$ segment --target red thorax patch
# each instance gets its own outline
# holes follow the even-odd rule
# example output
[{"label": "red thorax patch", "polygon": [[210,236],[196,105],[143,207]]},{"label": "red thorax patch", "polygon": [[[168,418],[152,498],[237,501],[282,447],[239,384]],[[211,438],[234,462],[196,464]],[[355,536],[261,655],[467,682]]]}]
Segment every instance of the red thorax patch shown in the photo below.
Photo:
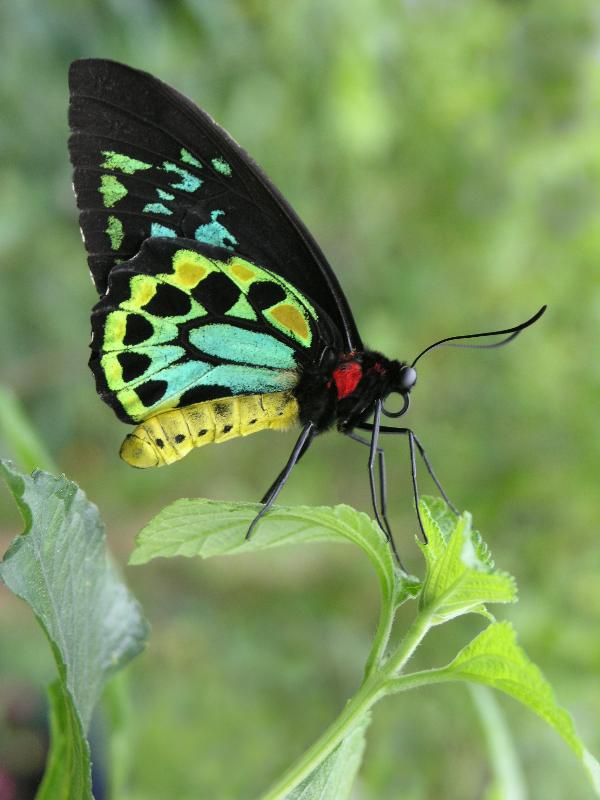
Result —
[{"label": "red thorax patch", "polygon": [[360,364],[356,361],[351,361],[340,364],[334,371],[332,377],[336,387],[338,400],[343,399],[352,393],[356,388],[362,377],[362,369]]}]

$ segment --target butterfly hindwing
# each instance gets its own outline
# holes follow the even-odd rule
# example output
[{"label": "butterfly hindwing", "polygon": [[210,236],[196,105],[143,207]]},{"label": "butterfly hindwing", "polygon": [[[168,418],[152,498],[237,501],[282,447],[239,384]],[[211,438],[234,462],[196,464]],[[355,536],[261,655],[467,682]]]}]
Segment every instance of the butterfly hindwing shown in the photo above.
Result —
[{"label": "butterfly hindwing", "polygon": [[340,348],[339,335],[325,313],[316,307],[285,279],[229,251],[192,240],[168,237],[147,239],[137,255],[111,270],[107,292],[95,307],[92,316],[93,337],[90,364],[96,378],[99,393],[123,421],[139,422],[161,411],[226,396],[271,393],[292,389],[297,383],[302,366],[317,361],[325,347]]},{"label": "butterfly hindwing", "polygon": [[360,347],[360,339],[345,297],[321,250],[296,214],[249,156],[204,112],[174,90],[152,76],[114,62],[93,59],[74,62],[70,73],[70,153],[74,168],[74,183],[80,210],[80,221],[93,278],[100,293],[106,289],[110,272],[117,263],[131,259],[148,237],[184,237],[228,249],[283,277],[318,304],[338,328],[349,351]]}]

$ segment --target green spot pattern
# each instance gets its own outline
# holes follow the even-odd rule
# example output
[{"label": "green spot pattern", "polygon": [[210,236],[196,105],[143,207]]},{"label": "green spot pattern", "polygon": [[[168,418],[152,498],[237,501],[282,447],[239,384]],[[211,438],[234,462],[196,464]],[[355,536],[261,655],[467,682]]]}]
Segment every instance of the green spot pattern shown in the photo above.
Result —
[{"label": "green spot pattern", "polygon": [[194,235],[196,240],[212,245],[231,249],[238,243],[236,238],[222,223],[218,222],[218,218],[226,213],[221,210],[215,210],[211,212],[211,222],[200,226],[196,230]]},{"label": "green spot pattern", "polygon": [[227,316],[237,317],[243,319],[254,320],[258,319],[256,313],[249,303],[244,294],[240,294],[239,298],[235,304],[226,313]]},{"label": "green spot pattern", "polygon": [[142,209],[146,213],[152,213],[168,215],[172,215],[172,211],[162,203],[149,203]]},{"label": "green spot pattern", "polygon": [[110,214],[107,221],[107,227],[105,231],[109,237],[111,244],[112,251],[116,251],[120,248],[124,238],[124,230],[121,221],[116,217]]},{"label": "green spot pattern", "polygon": [[170,185],[174,188],[182,190],[190,193],[194,192],[202,185],[203,181],[188,171],[171,162],[165,161],[163,164],[163,169],[167,172],[172,172],[180,176],[181,180]]},{"label": "green spot pattern", "polygon": [[229,178],[232,174],[232,170],[230,164],[223,159],[219,157],[220,158],[213,158],[211,162],[214,169],[221,174]]},{"label": "green spot pattern", "polygon": [[202,164],[192,155],[186,150],[183,147],[180,152],[181,158],[182,161],[198,168],[202,168]]},{"label": "green spot pattern", "polygon": [[[119,284],[122,295],[110,298],[118,306],[107,315],[104,325],[101,363],[108,387],[131,419],[139,422],[161,411],[177,407],[184,392],[193,386],[217,384],[228,385],[233,394],[251,391],[278,391],[293,385],[297,379],[293,356],[293,341],[309,348],[312,342],[312,321],[317,319],[314,310],[302,295],[276,275],[234,255],[228,262],[208,258],[193,250],[173,250],[171,267],[153,276],[140,272],[132,275],[126,284]],[[285,289],[286,297],[280,302],[292,307],[307,323],[307,336],[301,338],[298,333],[271,320],[269,308],[257,312],[248,302],[248,294],[254,282],[273,282]],[[222,272],[239,290],[239,296],[227,312],[228,323],[215,326],[214,319],[194,297],[202,297],[202,282],[213,272]],[[189,296],[190,312],[179,316],[160,316],[145,309],[159,293],[159,284],[166,284]],[[150,323],[152,332],[148,339],[133,346],[123,344],[129,314],[141,315]],[[118,354],[125,352],[147,356],[149,363],[143,374],[128,382],[124,380]],[[219,366],[189,357],[186,344],[192,330],[197,341],[224,360]],[[163,381],[168,385],[164,395],[152,405],[145,406],[136,390],[148,381]],[[254,333],[235,325],[236,319],[258,321],[259,327]],[[276,327],[291,341],[286,345],[268,333]],[[115,245],[119,236],[119,219],[113,218]],[[204,331],[207,325],[212,326],[212,332]]]},{"label": "green spot pattern", "polygon": [[113,151],[101,151],[105,159],[101,166],[107,169],[118,170],[126,174],[131,175],[138,171],[150,169],[152,165],[120,153]]},{"label": "green spot pattern", "polygon": [[99,190],[103,197],[103,203],[106,208],[111,208],[124,197],[128,194],[127,188],[113,175],[102,175]]}]

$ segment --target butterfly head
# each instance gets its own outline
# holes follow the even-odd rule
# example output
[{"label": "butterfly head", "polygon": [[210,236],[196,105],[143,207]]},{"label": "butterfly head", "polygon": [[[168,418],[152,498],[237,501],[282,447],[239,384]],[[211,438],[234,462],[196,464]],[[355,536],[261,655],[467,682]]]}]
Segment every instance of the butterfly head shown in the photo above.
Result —
[{"label": "butterfly head", "polygon": [[369,416],[378,400],[384,400],[393,394],[399,394],[404,401],[400,411],[390,411],[384,408],[384,413],[390,417],[399,417],[408,410],[410,393],[417,380],[416,370],[406,363],[388,359],[380,353],[366,351],[359,353],[344,354],[331,374],[330,389],[336,393],[338,427],[344,431],[350,430]]}]

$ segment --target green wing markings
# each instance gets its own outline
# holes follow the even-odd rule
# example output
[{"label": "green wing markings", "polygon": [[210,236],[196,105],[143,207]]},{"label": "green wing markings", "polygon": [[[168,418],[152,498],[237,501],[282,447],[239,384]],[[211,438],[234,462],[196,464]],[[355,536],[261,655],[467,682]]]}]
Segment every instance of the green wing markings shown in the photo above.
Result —
[{"label": "green wing markings", "polygon": [[242,319],[246,319],[254,321],[258,319],[255,311],[249,303],[245,295],[241,293],[237,301],[226,313],[226,315]]},{"label": "green wing markings", "polygon": [[181,178],[178,182],[171,183],[171,187],[191,193],[195,192],[202,184],[202,180],[188,171],[169,161],[164,161],[162,167],[165,171],[174,173]]},{"label": "green wing markings", "polygon": [[[127,176],[133,176],[138,172],[154,168],[170,174],[169,186],[192,195],[204,184],[202,178],[190,171],[189,167],[199,170],[203,167],[202,163],[185,148],[180,148],[180,163],[168,160],[158,164],[151,164],[123,153],[107,150],[100,152],[104,159],[101,163],[102,168],[119,172]],[[210,220],[197,227],[194,236],[197,241],[228,249],[233,251],[238,242],[235,236],[220,219],[226,213],[221,209],[215,209],[210,212]],[[115,174],[102,174],[98,190],[102,196],[104,207],[111,210],[130,193],[128,189]],[[146,202],[140,213],[172,217],[175,209],[168,205],[176,199],[174,194],[156,186],[157,201]],[[124,221],[114,217],[109,222],[106,232],[109,237],[112,251],[120,249],[125,235]],[[157,221],[151,221],[149,237],[175,237],[179,234],[174,228]],[[217,173],[228,177],[232,174],[231,166],[222,158],[216,156],[210,162]],[[274,318],[270,322],[277,326],[279,322]]]},{"label": "green wing markings", "polygon": [[96,312],[101,328],[95,327],[95,340],[101,342],[91,361],[94,372],[99,369],[109,397],[116,399],[117,414],[137,423],[161,411],[196,402],[189,394],[200,387],[214,387],[223,394],[245,394],[288,390],[298,381],[297,346],[309,347],[312,342],[316,312],[307,300],[278,276],[236,255],[226,261],[207,257],[198,251],[150,241],[123,272],[114,271],[109,291]]},{"label": "green wing markings", "polygon": [[99,190],[103,197],[103,202],[105,207],[110,208],[116,204],[120,200],[128,194],[127,188],[113,175],[102,175]]},{"label": "green wing markings", "polygon": [[114,151],[102,151],[102,155],[104,155],[105,159],[101,166],[107,169],[118,170],[128,175],[132,175],[137,171],[150,169],[153,165]]},{"label": "green wing markings", "polygon": [[232,170],[230,164],[220,157],[216,157],[218,158],[213,158],[211,162],[214,169],[221,174],[229,178],[232,174]]},{"label": "green wing markings", "polygon": [[167,207],[163,203],[157,202],[159,203],[148,203],[143,209],[143,213],[151,213],[169,215],[169,216],[173,214],[173,211]]},{"label": "green wing markings", "polygon": [[180,154],[181,160],[185,163],[189,164],[198,168],[202,168],[202,163],[191,154],[185,149],[181,147]]},{"label": "green wing markings", "polygon": [[274,368],[295,370],[296,366],[293,349],[268,334],[240,328],[230,324],[212,323],[190,331],[190,340],[195,347],[207,354],[215,357],[252,365],[267,365]]},{"label": "green wing markings", "polygon": [[237,245],[238,241],[235,237],[224,225],[217,221],[220,216],[224,216],[225,212],[222,210],[215,210],[211,212],[211,223],[200,225],[196,230],[194,236],[197,241],[203,242],[211,245],[233,250],[233,246]]},{"label": "green wing markings", "polygon": [[151,224],[151,228],[150,237],[176,237],[177,235],[175,230],[167,226],[162,225],[161,223],[154,222]]},{"label": "green wing markings", "polygon": [[107,221],[107,227],[105,231],[109,237],[111,244],[111,248],[115,251],[119,249],[124,239],[124,231],[122,222],[116,217],[110,214]]}]

